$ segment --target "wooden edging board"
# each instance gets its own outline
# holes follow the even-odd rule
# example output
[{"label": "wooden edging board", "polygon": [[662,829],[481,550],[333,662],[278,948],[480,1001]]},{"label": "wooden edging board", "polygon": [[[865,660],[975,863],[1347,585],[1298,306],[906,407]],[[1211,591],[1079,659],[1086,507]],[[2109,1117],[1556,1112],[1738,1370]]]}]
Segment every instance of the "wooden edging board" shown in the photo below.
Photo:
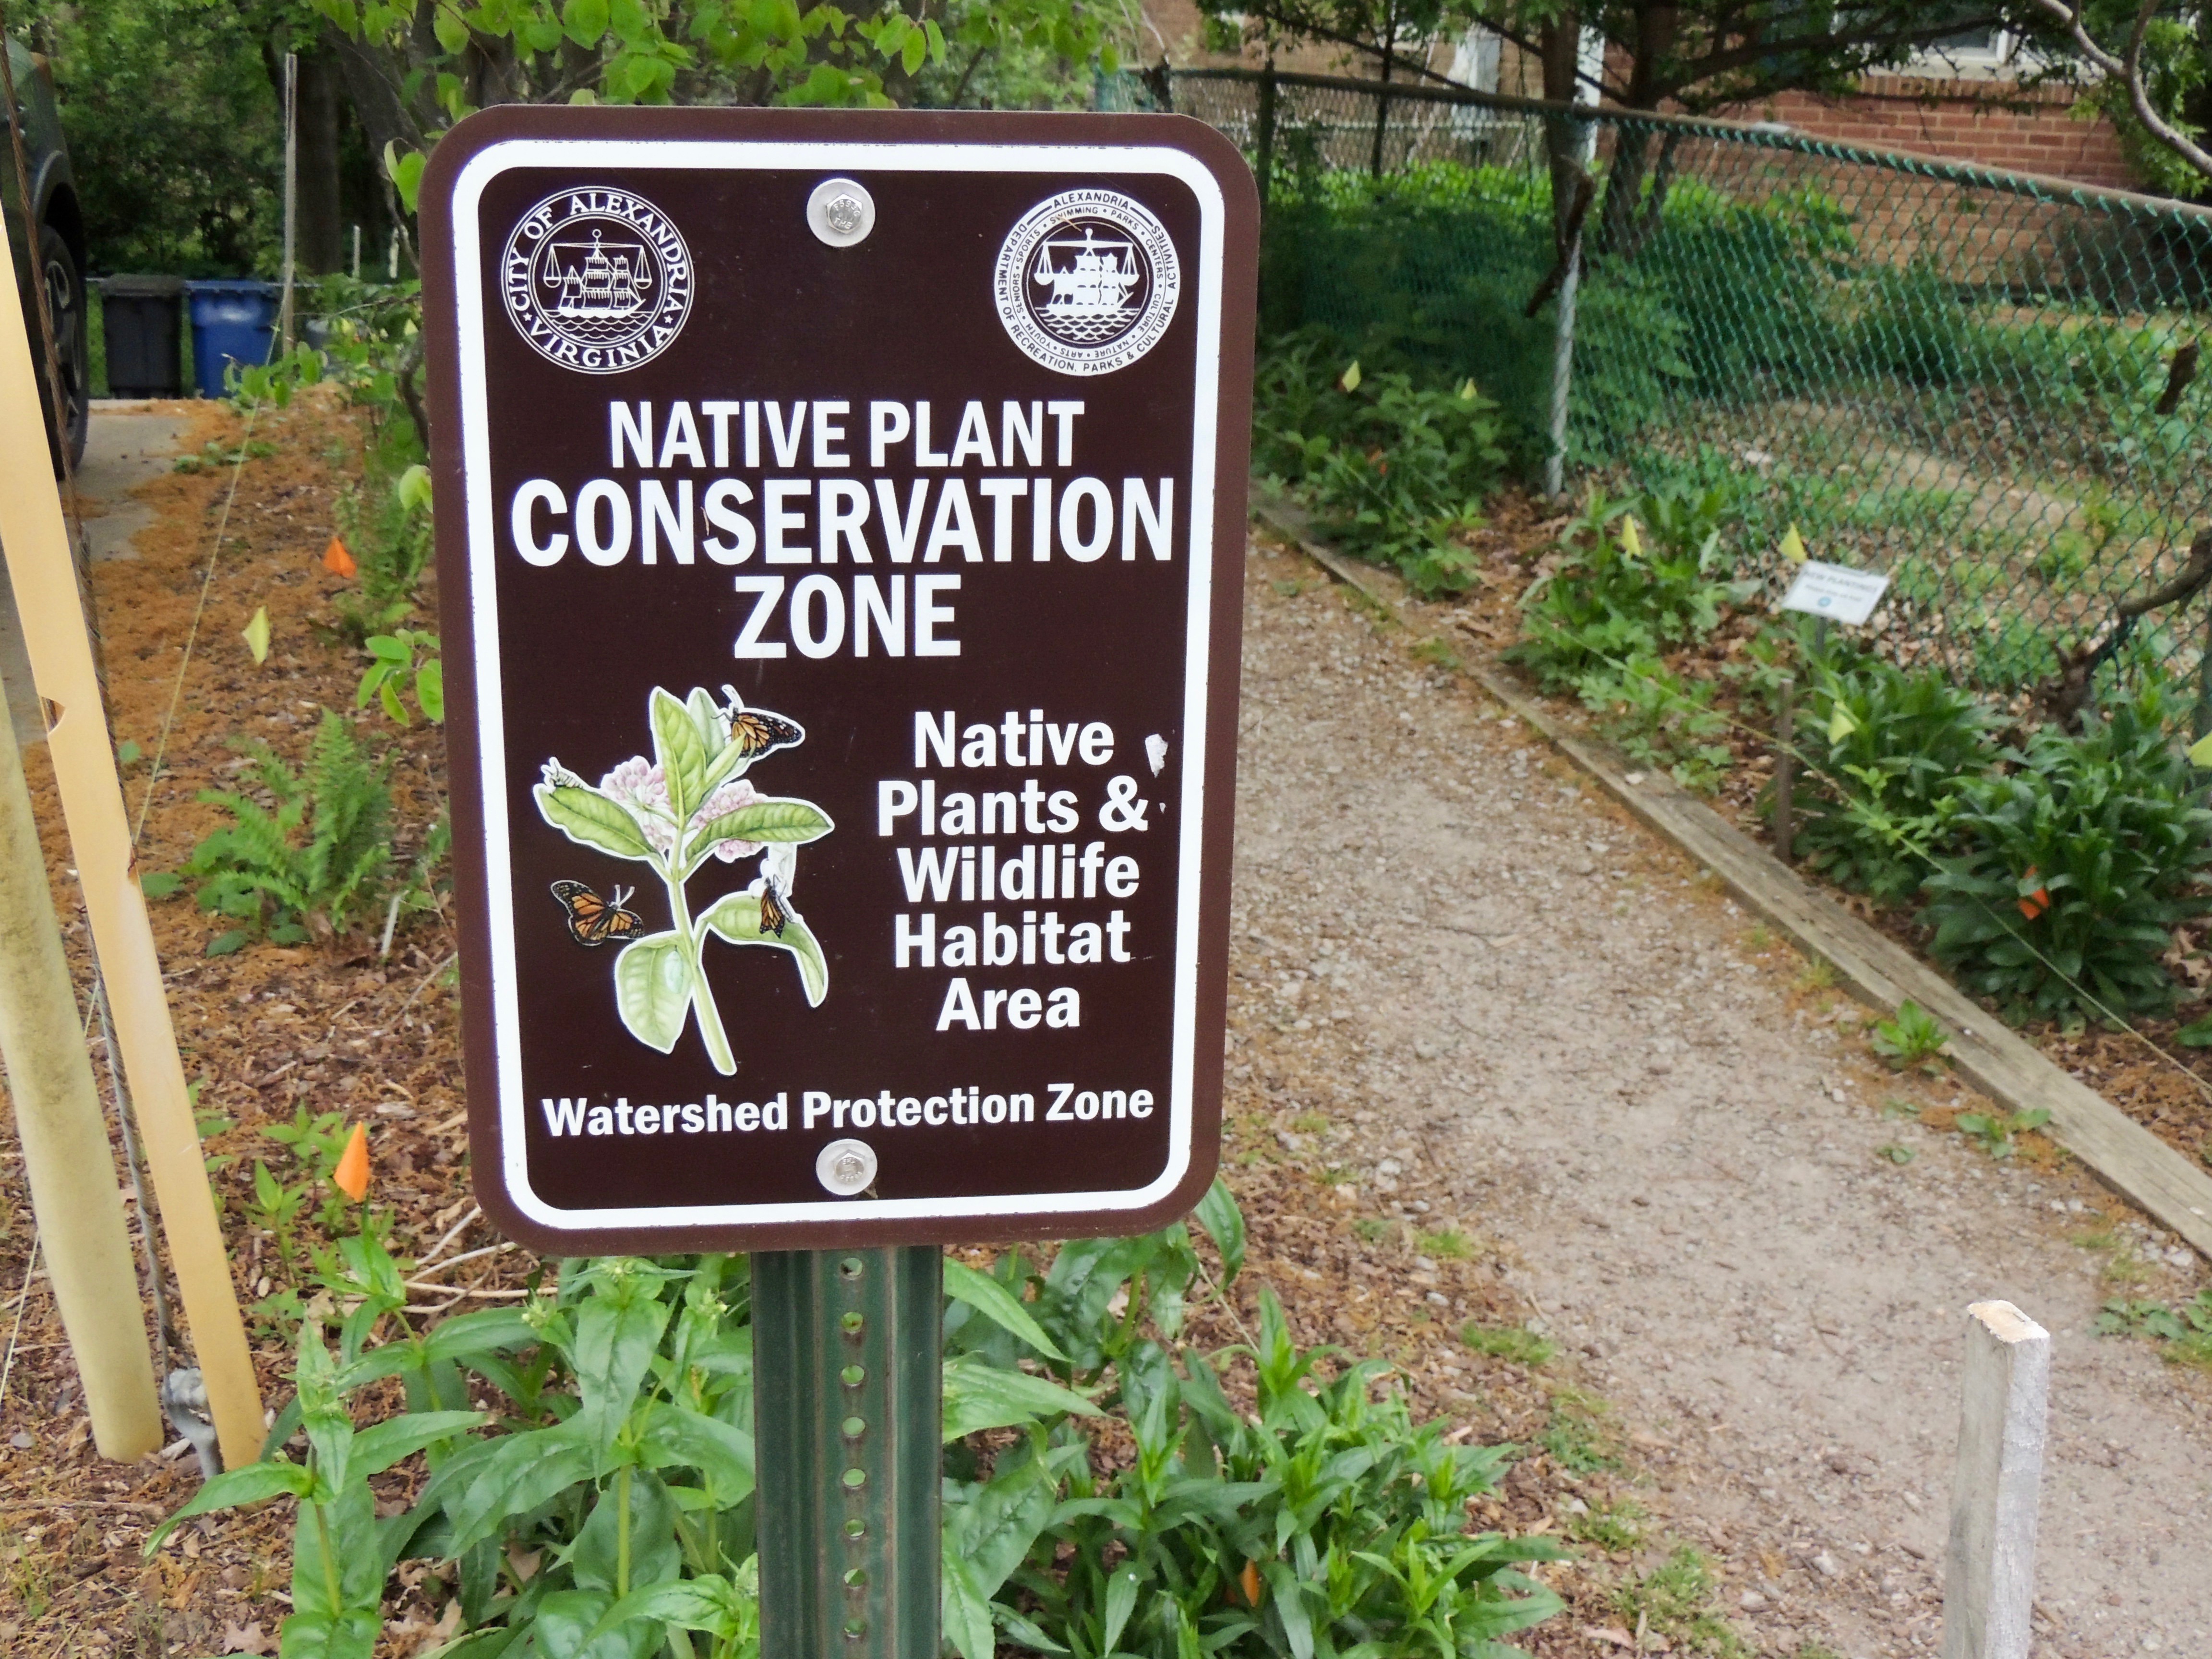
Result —
[{"label": "wooden edging board", "polygon": [[[1609,750],[1573,733],[1489,661],[1474,660],[1463,672],[1604,787],[1642,823],[1709,868],[1741,902],[1808,952],[1827,960],[1856,997],[1888,1014],[1910,1000],[1934,1016],[1952,1033],[1949,1050],[1957,1071],[2009,1111],[2048,1110],[2047,1132],[2111,1186],[2208,1257],[2212,1257],[2212,1177],[2014,1034],[1936,970],[1838,905],[1659,771],[1631,774]],[[1310,536],[1304,514],[1255,482],[1254,514],[1334,575],[1396,617],[1398,607],[1379,583]]]}]

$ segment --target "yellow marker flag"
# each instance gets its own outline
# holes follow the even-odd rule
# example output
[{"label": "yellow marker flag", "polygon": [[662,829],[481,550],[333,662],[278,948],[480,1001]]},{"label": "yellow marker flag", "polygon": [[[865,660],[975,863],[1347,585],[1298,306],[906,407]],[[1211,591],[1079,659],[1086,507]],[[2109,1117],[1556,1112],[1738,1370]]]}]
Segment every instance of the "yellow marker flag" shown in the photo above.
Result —
[{"label": "yellow marker flag", "polygon": [[1361,383],[1362,375],[1359,362],[1355,359],[1340,377],[1339,383],[1341,389],[1347,393],[1355,392]]},{"label": "yellow marker flag", "polygon": [[1838,702],[1833,705],[1827,729],[1827,737],[1831,744],[1838,742],[1858,728],[1858,723],[1845,706]]},{"label": "yellow marker flag", "polygon": [[1792,563],[1805,563],[1808,557],[1808,552],[1794,521],[1787,528],[1780,544],[1779,550],[1785,560]]},{"label": "yellow marker flag", "polygon": [[1644,554],[1638,522],[1633,515],[1623,517],[1619,539],[1622,550],[1629,558],[1640,558]]},{"label": "yellow marker flag", "polygon": [[241,635],[256,664],[259,665],[266,662],[270,640],[270,627],[265,606],[258,609]]},{"label": "yellow marker flag", "polygon": [[2212,734],[2209,734],[2204,738],[2198,740],[2187,750],[2187,758],[2191,765],[2201,769],[2212,769]]}]

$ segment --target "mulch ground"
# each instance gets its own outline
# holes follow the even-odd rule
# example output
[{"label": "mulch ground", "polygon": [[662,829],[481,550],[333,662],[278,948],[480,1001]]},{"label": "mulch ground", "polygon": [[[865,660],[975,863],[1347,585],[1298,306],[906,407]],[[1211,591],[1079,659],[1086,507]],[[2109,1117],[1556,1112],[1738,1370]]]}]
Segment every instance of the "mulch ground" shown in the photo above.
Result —
[{"label": "mulch ground", "polygon": [[[538,1261],[500,1243],[471,1212],[452,967],[456,940],[442,912],[400,916],[386,950],[380,914],[337,940],[204,954],[226,924],[198,910],[188,893],[151,907],[187,1076],[193,1079],[265,1401],[280,1406],[290,1362],[284,1306],[311,1288],[302,1254],[326,1238],[312,1214],[328,1193],[311,1192],[289,1260],[252,1213],[254,1164],[295,1182],[302,1171],[268,1131],[325,1111],[371,1126],[377,1206],[404,1256],[433,1255],[412,1311],[426,1318],[514,1294]],[[226,465],[169,475],[143,488],[158,520],[137,538],[138,557],[102,565],[94,574],[115,732],[145,757],[125,771],[127,804],[144,818],[140,869],[176,870],[222,816],[198,793],[241,784],[237,738],[257,738],[296,764],[325,708],[341,712],[391,763],[398,860],[410,860],[443,802],[440,734],[353,711],[362,659],[322,632],[347,585],[323,568],[341,488],[359,475],[361,434],[352,414],[313,394],[259,416],[253,435],[270,447],[233,473]],[[1506,1286],[1512,1246],[1460,1227],[1448,1192],[1426,1193],[1412,1174],[1386,1209],[1360,1203],[1292,1154],[1297,1070],[1256,1028],[1231,1080],[1224,1170],[1250,1225],[1249,1265],[1230,1308],[1202,1310],[1192,1337],[1210,1347],[1243,1340],[1263,1285],[1276,1291],[1300,1339],[1395,1362],[1419,1417],[1449,1417],[1456,1441],[1517,1443],[1528,1453],[1476,1519],[1482,1526],[1578,1537],[1581,1562],[1548,1571],[1570,1612],[1522,1641],[1538,1656],[1588,1655],[1618,1621],[1608,1586],[1631,1558],[1610,1557],[1592,1524],[1670,1462],[1663,1446],[1611,1444],[1588,1467],[1607,1431],[1575,1389],[1571,1359],[1539,1368],[1470,1352],[1452,1336],[1462,1323],[1516,1328],[1530,1312]],[[10,1121],[0,1137],[0,1651],[29,1659],[66,1654],[161,1656],[273,1652],[289,1574],[289,1505],[204,1517],[180,1529],[150,1561],[140,1553],[150,1530],[197,1488],[197,1471],[180,1442],[160,1459],[123,1467],[97,1458],[63,1334],[33,1257],[35,1234]],[[401,1659],[438,1645],[446,1589],[428,1563],[408,1563],[390,1588],[380,1659]],[[83,979],[85,932],[43,747],[25,757],[70,947]],[[185,453],[240,443],[242,423],[226,406],[194,405]],[[1565,1410],[1577,1415],[1573,1469],[1536,1443]],[[261,606],[271,624],[268,660],[256,665],[240,634]],[[1465,1257],[1429,1255],[1436,1232],[1468,1238]],[[402,1468],[379,1492],[397,1504],[416,1477]]]}]

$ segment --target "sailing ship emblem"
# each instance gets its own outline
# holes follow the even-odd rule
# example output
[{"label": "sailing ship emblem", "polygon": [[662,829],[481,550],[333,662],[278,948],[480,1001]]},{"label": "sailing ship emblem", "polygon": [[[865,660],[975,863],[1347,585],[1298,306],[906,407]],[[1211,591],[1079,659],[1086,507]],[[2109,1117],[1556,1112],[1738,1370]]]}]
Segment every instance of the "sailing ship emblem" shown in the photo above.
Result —
[{"label": "sailing ship emblem", "polygon": [[1082,223],[1079,240],[1072,232],[1048,236],[1041,242],[1031,283],[1048,295],[1041,307],[1032,303],[1033,311],[1047,331],[1070,343],[1090,344],[1109,339],[1125,331],[1139,317],[1146,276],[1135,243],[1122,234],[1100,239],[1097,221]]},{"label": "sailing ship emblem", "polygon": [[617,372],[647,362],[672,342],[688,316],[692,295],[692,265],[681,233],[655,205],[626,191],[595,188],[568,190],[545,198],[526,215],[509,238],[501,270],[503,297],[511,320],[539,353],[561,366],[597,374]]},{"label": "sailing ship emblem", "polygon": [[572,321],[626,322],[644,307],[653,283],[649,259],[644,249],[632,243],[610,251],[604,245],[604,229],[594,227],[590,244],[548,240],[540,260],[540,285],[558,295],[552,308],[556,315]]},{"label": "sailing ship emblem", "polygon": [[994,293],[1002,322],[1015,343],[1031,358],[1063,374],[1086,375],[1110,372],[1134,361],[1155,345],[1173,319],[1179,287],[1179,263],[1173,243],[1160,221],[1141,204],[1115,191],[1085,189],[1063,192],[1032,208],[1012,230],[1000,252]]}]

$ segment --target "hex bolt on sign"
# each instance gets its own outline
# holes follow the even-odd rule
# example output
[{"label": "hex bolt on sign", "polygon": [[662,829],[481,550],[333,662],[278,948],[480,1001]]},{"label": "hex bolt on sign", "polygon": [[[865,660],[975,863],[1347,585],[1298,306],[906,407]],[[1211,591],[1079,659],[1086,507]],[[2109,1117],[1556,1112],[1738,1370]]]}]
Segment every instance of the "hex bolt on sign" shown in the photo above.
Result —
[{"label": "hex bolt on sign", "polygon": [[866,1143],[854,1139],[842,1139],[826,1144],[816,1159],[816,1173],[823,1187],[840,1198],[853,1198],[866,1191],[875,1182],[878,1167],[877,1155]]},{"label": "hex bolt on sign", "polygon": [[864,186],[848,178],[831,178],[817,185],[808,199],[806,216],[809,227],[820,240],[830,246],[842,248],[854,246],[866,239],[875,226],[876,210],[873,198]]}]

